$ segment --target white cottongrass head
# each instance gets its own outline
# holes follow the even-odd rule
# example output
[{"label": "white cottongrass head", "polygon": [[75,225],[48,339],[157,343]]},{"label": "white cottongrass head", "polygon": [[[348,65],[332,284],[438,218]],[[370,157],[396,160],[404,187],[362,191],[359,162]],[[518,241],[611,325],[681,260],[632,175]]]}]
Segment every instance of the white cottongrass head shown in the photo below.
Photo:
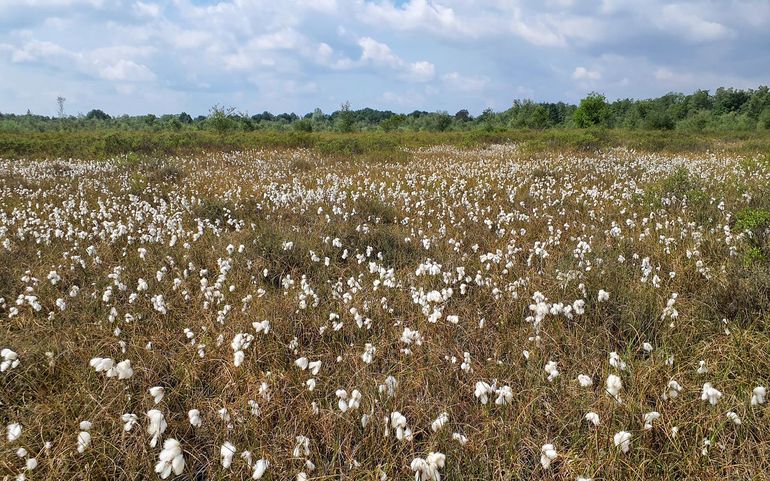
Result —
[{"label": "white cottongrass head", "polygon": [[155,404],[157,404],[161,402],[165,394],[165,389],[161,386],[155,386],[148,389],[149,394],[153,397],[153,400]]},{"label": "white cottongrass head", "polygon": [[112,358],[108,358],[94,357],[89,362],[90,366],[94,368],[97,373],[102,372],[108,372],[115,366],[115,362]]},{"label": "white cottongrass head", "polygon": [[341,411],[344,412],[357,409],[360,405],[362,394],[355,388],[349,395],[345,389],[338,389],[335,393],[338,398],[338,406]]},{"label": "white cottongrass head", "polygon": [[121,416],[121,419],[124,424],[124,432],[128,432],[132,430],[134,426],[138,424],[138,418],[135,414],[131,413],[126,413]]},{"label": "white cottongrass head", "polygon": [[447,424],[449,420],[449,416],[447,412],[443,412],[432,422],[431,426],[432,432],[437,432],[443,428]]},{"label": "white cottongrass head", "polygon": [[584,419],[590,423],[595,426],[598,426],[600,423],[600,419],[599,415],[595,412],[589,412],[585,414]]},{"label": "white cottongrass head", "polygon": [[487,383],[483,381],[478,381],[475,386],[474,396],[483,404],[487,404],[490,396],[495,393],[496,390],[494,386]]},{"label": "white cottongrass head", "polygon": [[583,374],[579,374],[581,375],[578,375],[577,379],[581,387],[588,387],[592,386],[593,382],[591,377],[587,375]]},{"label": "white cottongrass head", "polygon": [[6,436],[8,443],[13,442],[17,440],[21,436],[22,432],[22,428],[21,424],[17,423],[12,423],[7,425],[6,430]]},{"label": "white cottongrass head", "polygon": [[617,352],[614,351],[609,353],[609,364],[613,367],[622,370],[626,370],[626,363],[622,360]]},{"label": "white cottongrass head", "polygon": [[630,449],[630,445],[632,437],[631,433],[626,431],[620,431],[615,434],[613,438],[614,444],[617,447],[624,453],[628,453]]},{"label": "white cottongrass head", "polygon": [[703,386],[701,396],[701,400],[708,401],[712,405],[716,405],[721,397],[722,397],[722,393],[707,382]]},{"label": "white cottongrass head", "polygon": [[461,446],[465,446],[468,442],[468,438],[464,435],[460,433],[456,432],[452,434],[452,439],[458,442]]},{"label": "white cottongrass head", "polygon": [[295,366],[302,370],[306,370],[308,366],[308,359],[305,357],[300,357],[294,361]]},{"label": "white cottongrass head", "polygon": [[602,289],[600,289],[598,293],[597,298],[598,302],[605,302],[609,300],[609,292],[606,291]]},{"label": "white cottongrass head", "polygon": [[511,404],[513,400],[513,392],[510,386],[505,385],[497,389],[495,393],[497,396],[495,403],[497,405],[504,405]]},{"label": "white cottongrass head", "polygon": [[[133,376],[134,372],[132,368],[130,360],[124,360],[116,364],[113,371],[113,375],[116,375],[119,380],[129,379]],[[108,371],[107,377],[112,377]]]},{"label": "white cottongrass head", "polygon": [[173,473],[178,476],[184,471],[185,463],[180,443],[176,439],[170,438],[164,441],[162,450],[159,455],[159,460],[155,466],[155,472],[159,475],[161,479],[166,479]]},{"label": "white cottongrass head", "polygon": [[444,468],[446,459],[445,455],[439,452],[430,452],[425,458],[415,457],[410,464],[411,470],[415,472],[415,481],[440,481],[441,479],[440,469]]},{"label": "white cottongrass head", "polygon": [[683,389],[681,385],[677,381],[672,379],[668,382],[667,387],[662,396],[664,400],[672,399],[676,398]]},{"label": "white cottongrass head", "polygon": [[644,426],[643,426],[645,430],[651,430],[653,427],[653,422],[661,416],[659,412],[655,411],[651,411],[644,414],[643,419]]},{"label": "white cottongrass head", "polygon": [[78,435],[77,440],[77,451],[82,454],[90,446],[91,440],[91,436],[89,432],[85,431],[81,431]]},{"label": "white cottongrass head", "polygon": [[306,457],[310,456],[310,451],[309,446],[310,440],[305,436],[300,435],[295,437],[295,446],[292,455],[295,458]]},{"label": "white cottongrass head", "polygon": [[190,425],[197,428],[202,426],[202,420],[199,409],[192,409],[188,411],[188,417]]},{"label": "white cottongrass head", "polygon": [[146,416],[148,419],[148,425],[146,429],[147,433],[152,436],[150,442],[151,448],[156,446],[161,435],[165,432],[167,425],[163,413],[155,409],[147,411]]},{"label": "white cottongrass head", "polygon": [[256,480],[261,479],[267,470],[270,464],[268,460],[264,459],[260,459],[255,462],[253,466],[252,479]]},{"label": "white cottongrass head", "polygon": [[541,447],[541,453],[540,462],[544,470],[545,469],[549,469],[552,462],[557,458],[558,454],[553,444],[546,444]]},{"label": "white cottongrass head", "polygon": [[407,427],[407,420],[405,416],[397,411],[393,411],[390,416],[390,427],[396,431],[396,438],[400,441],[404,440],[408,441],[412,441],[413,434],[411,429]]},{"label": "white cottongrass head", "polygon": [[763,386],[758,386],[753,389],[750,405],[754,406],[766,403],[765,402],[766,394],[766,388]]},{"label": "white cottongrass head", "polygon": [[77,451],[82,454],[90,446],[91,442],[91,436],[89,432],[92,427],[92,423],[89,421],[81,421],[79,424],[79,429],[82,431],[78,434],[77,443]]},{"label": "white cottongrass head", "polygon": [[262,333],[263,334],[268,334],[270,329],[270,323],[267,319],[262,321],[256,321],[252,323],[252,325],[256,332],[258,334]]},{"label": "white cottongrass head", "polygon": [[560,374],[557,368],[557,362],[553,361],[550,361],[545,365],[544,369],[548,376],[547,378],[549,382],[554,380]]},{"label": "white cottongrass head", "polygon": [[361,356],[362,361],[367,364],[372,364],[374,355],[376,352],[376,348],[370,343],[366,343],[365,346],[364,352]]},{"label": "white cottongrass head", "polygon": [[3,348],[5,349],[0,350],[0,372],[4,372],[7,370],[15,368],[21,363],[16,352],[7,348]]},{"label": "white cottongrass head", "polygon": [[220,451],[221,463],[224,469],[227,469],[231,466],[233,458],[237,451],[235,446],[231,442],[227,441],[221,446]]},{"label": "white cottongrass head", "polygon": [[621,378],[611,373],[606,380],[606,390],[619,404],[621,401],[620,394],[619,394],[623,387],[623,384]]}]

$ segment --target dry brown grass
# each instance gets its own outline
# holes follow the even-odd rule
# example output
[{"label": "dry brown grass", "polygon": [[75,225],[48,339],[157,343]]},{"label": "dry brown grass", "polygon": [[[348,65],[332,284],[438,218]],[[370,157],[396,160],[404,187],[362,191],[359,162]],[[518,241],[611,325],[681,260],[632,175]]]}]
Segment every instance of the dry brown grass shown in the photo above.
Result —
[{"label": "dry brown grass", "polygon": [[[0,424],[20,423],[24,432],[17,442],[0,441],[0,477],[22,474],[26,456],[40,462],[27,479],[153,479],[160,447],[149,448],[144,414],[153,407],[162,411],[169,425],[163,437],[180,441],[187,466],[179,479],[245,479],[251,470],[237,454],[230,470],[220,467],[219,447],[227,441],[271,462],[264,479],[292,479],[303,469],[313,479],[409,479],[411,459],[438,450],[446,455],[443,480],[569,479],[767,479],[770,442],[767,405],[749,406],[753,387],[767,386],[770,369],[769,313],[770,271],[764,245],[733,229],[736,212],[770,207],[756,200],[770,198],[770,174],[764,163],[710,153],[675,157],[614,150],[601,154],[525,154],[511,144],[472,150],[437,147],[415,151],[412,160],[372,164],[320,158],[310,151],[258,151],[145,161],[0,162],[0,260],[0,347],[16,351],[21,365],[0,374]],[[554,303],[585,299],[585,314],[570,319],[560,314],[546,316],[537,332],[526,319],[537,290]],[[476,381],[495,381],[514,390],[510,406],[483,405],[473,396]],[[129,380],[107,379],[88,365],[95,356],[131,360],[135,375]],[[454,294],[440,304],[443,316],[433,324],[412,299],[415,292],[451,288]],[[404,414],[415,437],[410,442],[384,436],[383,418],[395,410]],[[242,365],[235,368],[230,341],[239,332],[256,334]],[[336,389],[362,392],[361,408],[343,414],[337,407]],[[309,437],[313,471],[292,456],[296,435]],[[215,286],[221,260],[231,259],[231,269],[207,298],[200,285],[200,269],[208,269],[209,286]],[[405,356],[400,336],[405,326],[420,331],[425,341]],[[622,405],[604,392],[604,380],[613,372],[623,378]],[[76,441],[82,419],[93,422],[91,447],[78,454]],[[548,470],[540,467],[540,448],[552,442],[560,455]],[[613,434],[625,430],[633,434],[630,453],[623,454],[613,444]],[[705,381],[724,393],[716,407],[699,398]],[[672,292],[678,293],[675,327],[660,317]],[[300,356],[324,362],[317,377],[293,365]],[[415,270],[429,258],[441,265],[441,276],[417,276]],[[678,398],[666,402],[660,397],[671,378],[685,388]],[[388,375],[398,379],[397,394],[391,399],[377,391]],[[189,409],[200,409],[204,426],[195,429],[186,421]],[[434,434],[430,424],[442,411],[449,414],[449,424]],[[141,423],[125,433],[120,416],[134,412]],[[40,312],[15,299],[31,292],[40,300]],[[164,385],[166,396],[156,407],[146,390]],[[543,366],[556,360],[561,375],[549,383]],[[313,290],[304,309],[300,304],[302,275]],[[272,324],[268,335],[255,333],[250,323],[266,319]],[[607,364],[613,350],[628,364],[623,372]],[[156,312],[150,297],[162,293],[169,313]],[[370,328],[356,326],[351,307],[372,320]],[[600,414],[601,426],[591,428],[582,416],[590,410]],[[643,414],[659,411],[653,430],[643,430]],[[372,364],[361,361],[366,342],[377,347]],[[654,266],[648,281],[640,282],[644,257]],[[581,240],[592,247],[581,260],[573,253]],[[345,327],[334,332],[329,313],[338,313]],[[460,370],[464,351],[470,353],[472,373]],[[577,374],[592,376],[593,387],[579,387]],[[541,259],[534,252],[536,242],[544,243],[549,256]],[[216,414],[224,407],[231,413],[231,428]],[[393,274],[384,277],[369,269],[370,261]],[[743,422],[735,426],[724,413],[735,410]],[[610,291],[609,302],[596,302],[599,289]],[[258,394],[263,381],[270,387],[269,401]],[[138,278],[146,279],[150,289],[136,293]],[[233,307],[221,324],[217,316],[226,304]],[[456,431],[469,439],[464,447],[451,437]],[[46,279],[51,270],[62,276],[55,286]],[[709,373],[697,374],[698,361],[705,360]],[[249,401],[258,401],[260,414],[251,415]],[[311,393],[304,382],[312,376],[318,383]],[[185,338],[185,327],[195,331],[195,343]],[[705,437],[712,443],[707,455],[701,454]],[[369,425],[361,427],[361,414],[371,414]],[[197,344],[206,344],[205,357],[197,356]],[[67,294],[73,285],[82,289],[75,298]],[[55,304],[59,297],[68,303],[63,312]],[[107,277],[120,266],[120,280]],[[745,254],[754,245],[761,258]],[[242,312],[243,297],[255,297]],[[111,300],[101,297],[113,285]],[[622,232],[610,235],[615,222]]]}]

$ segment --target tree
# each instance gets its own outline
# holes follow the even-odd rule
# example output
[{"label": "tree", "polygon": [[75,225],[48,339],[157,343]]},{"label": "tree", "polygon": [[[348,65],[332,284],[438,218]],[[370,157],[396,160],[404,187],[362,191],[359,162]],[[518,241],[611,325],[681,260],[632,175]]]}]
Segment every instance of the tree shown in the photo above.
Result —
[{"label": "tree", "polygon": [[399,114],[400,115],[395,115],[384,120],[380,124],[381,129],[386,132],[390,132],[396,130],[400,127],[406,122],[407,118],[406,116]]},{"label": "tree", "polygon": [[702,110],[711,110],[713,103],[708,90],[696,90],[693,94],[688,97],[688,102],[690,111],[696,112]]},{"label": "tree", "polygon": [[549,110],[545,105],[539,104],[534,108],[526,122],[526,127],[533,129],[544,129],[548,127],[549,119]]},{"label": "tree", "polygon": [[209,111],[209,115],[206,123],[219,133],[223,134],[234,128],[234,123],[231,117],[232,117],[235,111],[235,107],[230,107],[220,106],[219,104],[215,104]]},{"label": "tree", "polygon": [[673,130],[675,127],[675,122],[671,115],[667,112],[656,108],[648,113],[643,122],[643,126],[645,129],[656,130]]},{"label": "tree", "polygon": [[447,130],[451,126],[452,118],[447,112],[440,111],[435,113],[433,117],[432,128],[434,130],[442,132]]},{"label": "tree", "polygon": [[64,118],[65,114],[64,109],[64,104],[66,100],[67,99],[61,96],[57,96],[58,113],[58,117],[60,118]]},{"label": "tree", "polygon": [[716,91],[714,97],[714,110],[716,114],[721,114],[738,111],[742,107],[744,103],[748,101],[750,96],[746,91],[720,87]]},{"label": "tree", "polygon": [[179,116],[178,119],[181,123],[186,124],[191,124],[193,121],[192,117],[188,114],[186,112],[182,112]]},{"label": "tree", "polygon": [[480,115],[476,117],[476,121],[478,126],[485,131],[489,132],[493,131],[495,127],[496,115],[492,108],[488,108],[484,109]]},{"label": "tree", "polygon": [[605,96],[596,92],[592,92],[588,96],[581,100],[578,107],[573,114],[573,119],[576,125],[581,128],[603,125],[607,123],[609,111]]},{"label": "tree", "polygon": [[100,109],[93,109],[86,114],[86,119],[93,120],[107,120],[111,119],[111,117]]},{"label": "tree", "polygon": [[313,132],[313,121],[309,118],[303,118],[305,119],[298,120],[293,123],[292,126],[295,131],[304,132]]},{"label": "tree", "polygon": [[462,109],[455,113],[454,117],[456,121],[462,122],[466,122],[472,120],[468,110],[466,109]]},{"label": "tree", "polygon": [[767,106],[762,112],[759,116],[758,126],[762,129],[770,130],[770,106]]},{"label": "tree", "polygon": [[348,100],[342,104],[338,113],[338,127],[341,132],[351,132],[353,129],[354,119],[353,114],[351,110],[350,102]]}]

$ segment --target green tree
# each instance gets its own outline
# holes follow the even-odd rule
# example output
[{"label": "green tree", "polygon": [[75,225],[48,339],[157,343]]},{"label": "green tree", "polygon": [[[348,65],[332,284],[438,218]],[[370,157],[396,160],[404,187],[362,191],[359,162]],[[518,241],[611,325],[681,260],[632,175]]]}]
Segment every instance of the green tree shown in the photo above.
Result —
[{"label": "green tree", "polygon": [[292,125],[292,127],[295,131],[304,132],[313,132],[313,123],[310,117],[295,121]]},{"label": "green tree", "polygon": [[433,114],[432,130],[434,130],[442,132],[447,130],[451,126],[452,122],[452,117],[446,112],[441,111]]},{"label": "green tree", "polygon": [[226,107],[215,104],[209,111],[209,115],[207,119],[207,125],[211,127],[220,134],[223,134],[231,130],[235,127],[235,123],[232,118],[235,111],[235,107]]},{"label": "green tree", "polygon": [[342,104],[338,113],[338,129],[342,132],[352,132],[354,124],[354,118],[353,113],[351,110],[350,102],[348,100]]},{"label": "green tree", "polygon": [[770,107],[766,107],[759,116],[758,125],[759,128],[762,129],[770,130]]},{"label": "green tree", "polygon": [[380,128],[386,132],[390,132],[399,128],[405,123],[407,119],[406,116],[398,114],[400,115],[394,115],[384,120],[380,124]]},{"label": "green tree", "polygon": [[109,120],[111,117],[100,109],[93,109],[86,114],[86,118],[90,120]]},{"label": "green tree", "polygon": [[455,113],[454,117],[456,121],[462,122],[466,122],[472,120],[472,119],[467,109],[462,109]]},{"label": "green tree", "polygon": [[578,127],[583,128],[595,126],[606,125],[608,118],[609,111],[605,96],[596,92],[592,92],[588,96],[581,100],[578,107],[573,114],[573,120]]},{"label": "green tree", "polygon": [[549,125],[549,110],[545,105],[539,104],[533,109],[526,122],[526,127],[533,129],[546,129]]}]

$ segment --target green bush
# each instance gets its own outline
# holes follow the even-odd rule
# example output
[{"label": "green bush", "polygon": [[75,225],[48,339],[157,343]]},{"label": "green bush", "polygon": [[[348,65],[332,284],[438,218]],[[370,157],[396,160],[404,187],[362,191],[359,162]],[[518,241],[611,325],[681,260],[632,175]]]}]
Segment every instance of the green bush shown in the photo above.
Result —
[{"label": "green bush", "polygon": [[740,231],[748,231],[755,232],[766,229],[770,226],[770,210],[759,208],[746,208],[736,213],[735,228]]}]

